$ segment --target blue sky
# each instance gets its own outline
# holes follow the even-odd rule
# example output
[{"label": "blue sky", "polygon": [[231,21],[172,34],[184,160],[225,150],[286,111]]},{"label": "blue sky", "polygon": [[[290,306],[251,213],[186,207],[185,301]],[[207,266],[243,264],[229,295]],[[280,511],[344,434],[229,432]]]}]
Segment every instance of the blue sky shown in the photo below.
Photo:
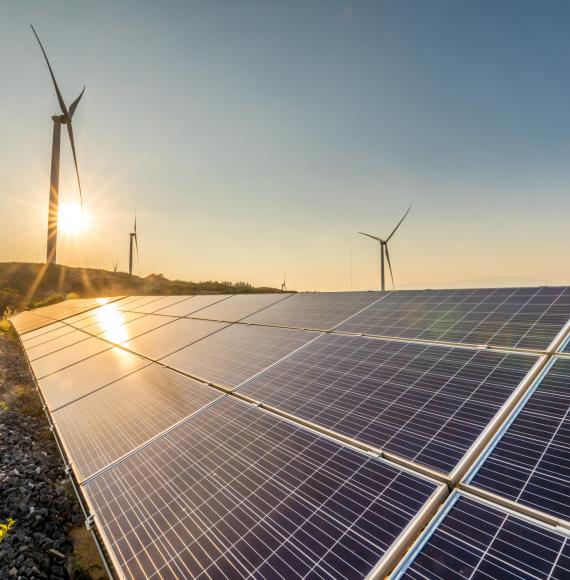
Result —
[{"label": "blue sky", "polygon": [[[355,233],[360,230],[386,236],[410,203],[414,208],[391,245],[397,288],[570,283],[570,112],[570,6],[567,2],[479,1],[309,1],[299,2],[14,2],[0,8],[0,47],[4,90],[0,115],[4,137],[0,145],[1,260],[41,261],[44,257],[52,115],[58,109],[45,64],[28,25],[33,22],[44,44],[68,103],[87,85],[74,125],[90,228],[80,236],[61,236],[59,259],[66,264],[126,269],[129,228],[136,208],[140,233],[142,274],[156,272],[187,279],[225,279],[279,286],[285,265],[290,288],[323,290],[376,288],[378,281],[378,247]],[[62,204],[76,195],[69,149],[65,142],[62,157]]]}]

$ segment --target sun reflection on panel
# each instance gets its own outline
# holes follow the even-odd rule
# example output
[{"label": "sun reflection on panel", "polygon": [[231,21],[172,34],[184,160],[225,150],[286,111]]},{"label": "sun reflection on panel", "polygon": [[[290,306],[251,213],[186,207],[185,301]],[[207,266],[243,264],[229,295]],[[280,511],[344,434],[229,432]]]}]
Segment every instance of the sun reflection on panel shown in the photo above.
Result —
[{"label": "sun reflection on panel", "polygon": [[98,309],[96,315],[99,323],[104,332],[103,331],[104,338],[114,343],[119,344],[126,341],[128,338],[128,333],[124,325],[126,321],[124,318],[123,313],[116,308],[114,304],[105,304]]}]

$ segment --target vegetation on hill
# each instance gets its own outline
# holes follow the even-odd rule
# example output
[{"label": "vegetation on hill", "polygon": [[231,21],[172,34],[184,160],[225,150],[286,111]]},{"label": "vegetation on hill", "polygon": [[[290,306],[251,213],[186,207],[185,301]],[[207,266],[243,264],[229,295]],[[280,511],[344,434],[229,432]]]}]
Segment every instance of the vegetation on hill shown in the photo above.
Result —
[{"label": "vegetation on hill", "polygon": [[146,277],[131,276],[126,273],[94,269],[41,264],[11,262],[0,264],[0,319],[5,311],[15,311],[47,305],[68,298],[103,296],[132,295],[176,295],[199,294],[281,292],[275,288],[263,287],[256,288],[245,282],[236,283],[221,281],[190,282],[178,280],[169,280],[161,274],[152,274]]}]

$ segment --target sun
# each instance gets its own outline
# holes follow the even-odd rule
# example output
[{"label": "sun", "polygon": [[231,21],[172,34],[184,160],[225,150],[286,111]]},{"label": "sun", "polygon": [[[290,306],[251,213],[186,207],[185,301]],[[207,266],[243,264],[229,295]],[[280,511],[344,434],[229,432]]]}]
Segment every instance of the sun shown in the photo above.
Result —
[{"label": "sun", "polygon": [[58,227],[63,232],[67,234],[76,235],[85,230],[87,223],[87,217],[84,209],[82,209],[79,203],[66,203],[61,205],[60,206],[58,212]]}]

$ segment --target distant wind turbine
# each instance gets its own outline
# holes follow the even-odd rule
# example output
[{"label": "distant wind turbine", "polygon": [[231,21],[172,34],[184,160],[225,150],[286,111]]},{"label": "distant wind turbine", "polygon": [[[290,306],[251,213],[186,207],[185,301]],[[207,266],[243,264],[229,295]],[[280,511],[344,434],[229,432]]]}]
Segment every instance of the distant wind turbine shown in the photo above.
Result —
[{"label": "distant wind turbine", "polygon": [[362,232],[357,232],[360,234],[376,240],[380,243],[380,254],[381,258],[380,262],[381,266],[381,290],[385,291],[385,276],[384,255],[386,255],[392,281],[392,285],[394,289],[394,279],[390,260],[388,247],[388,243],[400,226],[412,208],[410,206],[389,236],[384,240],[379,237]]},{"label": "distant wind turbine", "polygon": [[281,290],[284,292],[288,291],[287,290],[286,285],[286,269],[285,267],[284,272],[283,281],[281,286]]},{"label": "distant wind turbine", "polygon": [[137,230],[136,217],[136,213],[135,215],[133,233],[132,231],[129,235],[130,242],[129,247],[129,275],[132,275],[133,261],[133,242],[136,249],[138,269],[140,275],[140,264],[138,244]]},{"label": "distant wind turbine", "polygon": [[81,185],[80,180],[72,126],[72,119],[80,100],[84,94],[85,86],[74,102],[67,108],[61,94],[45,50],[33,26],[30,25],[45,58],[53,82],[62,115],[52,116],[53,126],[52,154],[51,165],[50,191],[48,213],[47,250],[46,263],[56,263],[58,216],[59,176],[60,154],[61,125],[66,125],[71,146],[80,194],[81,208],[83,203]]}]

